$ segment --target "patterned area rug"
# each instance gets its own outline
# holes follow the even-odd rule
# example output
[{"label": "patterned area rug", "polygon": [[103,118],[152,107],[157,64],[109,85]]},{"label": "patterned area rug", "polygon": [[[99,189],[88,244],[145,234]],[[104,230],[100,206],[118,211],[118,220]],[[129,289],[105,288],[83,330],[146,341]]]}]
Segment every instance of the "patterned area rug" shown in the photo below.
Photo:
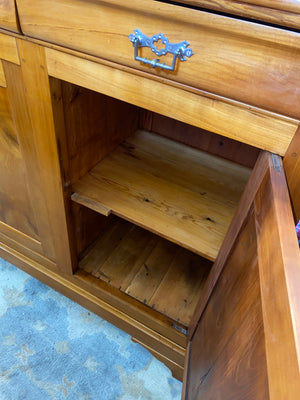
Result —
[{"label": "patterned area rug", "polygon": [[154,399],[159,400],[180,399],[181,383],[173,378],[169,370],[141,346],[131,341],[130,336],[8,263],[0,259],[0,400],[131,400],[135,399],[142,400]]}]

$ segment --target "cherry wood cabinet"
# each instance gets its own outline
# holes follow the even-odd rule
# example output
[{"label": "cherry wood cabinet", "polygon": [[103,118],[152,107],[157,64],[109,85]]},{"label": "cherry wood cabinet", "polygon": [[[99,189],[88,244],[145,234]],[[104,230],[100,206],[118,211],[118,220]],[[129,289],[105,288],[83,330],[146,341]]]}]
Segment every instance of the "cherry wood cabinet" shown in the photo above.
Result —
[{"label": "cherry wood cabinet", "polygon": [[[300,261],[295,222],[300,213],[299,192],[299,77],[300,37],[287,17],[288,29],[203,11],[211,2],[182,1],[183,5],[145,0],[131,2],[62,0],[53,2],[17,0],[21,34],[1,30],[0,35],[0,109],[1,113],[0,168],[0,252],[1,256],[123,329],[170,367],[174,375],[184,381],[182,399],[295,399],[299,397],[300,285]],[[194,54],[184,62],[177,59],[175,71],[165,72],[134,60],[134,49],[128,37],[137,27],[151,37],[159,26],[172,41],[188,40]],[[275,10],[297,15],[297,5],[276,3]],[[233,2],[219,1],[211,9],[223,6],[231,13]],[[268,2],[254,2],[261,15]]]}]

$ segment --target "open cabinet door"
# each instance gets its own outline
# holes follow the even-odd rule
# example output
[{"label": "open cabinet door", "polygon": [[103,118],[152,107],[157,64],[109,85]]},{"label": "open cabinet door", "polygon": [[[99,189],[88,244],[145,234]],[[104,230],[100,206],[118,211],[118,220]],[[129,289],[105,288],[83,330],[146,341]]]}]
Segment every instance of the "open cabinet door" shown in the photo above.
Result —
[{"label": "open cabinet door", "polygon": [[254,169],[237,211],[212,270],[202,297],[199,302],[189,330],[189,342],[184,383],[183,399],[192,400],[220,399],[245,400],[293,400],[300,399],[300,376],[299,372],[300,352],[300,255],[284,172],[280,157],[263,151]]}]

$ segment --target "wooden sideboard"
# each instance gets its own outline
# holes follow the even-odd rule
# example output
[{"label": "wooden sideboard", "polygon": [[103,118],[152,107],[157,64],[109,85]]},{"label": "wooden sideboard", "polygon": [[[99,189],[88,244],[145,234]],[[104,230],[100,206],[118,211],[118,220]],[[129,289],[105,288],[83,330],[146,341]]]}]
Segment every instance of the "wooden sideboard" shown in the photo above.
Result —
[{"label": "wooden sideboard", "polygon": [[[64,0],[17,0],[17,13],[10,2],[0,2],[4,12],[0,17],[0,171],[0,255],[16,265],[124,330],[170,367],[174,375],[184,381],[182,399],[298,399],[300,395],[299,365],[300,355],[300,259],[294,222],[300,218],[299,164],[300,35],[297,31],[298,2],[243,1],[240,9],[231,1],[184,1],[175,3],[147,0],[122,1]],[[188,41],[193,54],[184,61],[176,60],[174,71],[168,71],[134,60],[134,47],[128,36],[138,29],[148,36],[164,33],[153,41],[159,50],[168,44]],[[142,58],[153,59],[153,52],[142,46],[137,51]],[[18,17],[14,30],[8,23],[8,15]],[[165,62],[168,66],[173,60],[168,53]],[[245,21],[246,2],[250,7]],[[270,7],[274,12],[264,18]]]}]

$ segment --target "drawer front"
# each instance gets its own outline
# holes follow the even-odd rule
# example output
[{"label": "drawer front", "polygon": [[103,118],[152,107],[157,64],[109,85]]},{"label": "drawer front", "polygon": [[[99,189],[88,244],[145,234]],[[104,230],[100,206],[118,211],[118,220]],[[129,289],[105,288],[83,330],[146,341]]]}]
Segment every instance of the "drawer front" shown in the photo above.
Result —
[{"label": "drawer front", "polygon": [[[138,69],[197,88],[252,105],[296,118],[300,118],[300,34],[275,28],[238,20],[183,7],[150,0],[133,0],[129,2],[122,0],[99,1],[65,0],[18,0],[22,30],[25,34]],[[178,60],[174,72],[160,70],[134,60],[134,47],[127,36],[138,28],[149,37],[162,32],[172,44],[187,40],[194,54],[184,62]],[[139,48],[139,56],[154,59],[158,58],[170,65],[170,55],[158,57],[147,48]]]},{"label": "drawer front", "polygon": [[8,29],[8,30],[16,32],[19,32],[17,17],[14,0],[0,0],[0,28]]}]

